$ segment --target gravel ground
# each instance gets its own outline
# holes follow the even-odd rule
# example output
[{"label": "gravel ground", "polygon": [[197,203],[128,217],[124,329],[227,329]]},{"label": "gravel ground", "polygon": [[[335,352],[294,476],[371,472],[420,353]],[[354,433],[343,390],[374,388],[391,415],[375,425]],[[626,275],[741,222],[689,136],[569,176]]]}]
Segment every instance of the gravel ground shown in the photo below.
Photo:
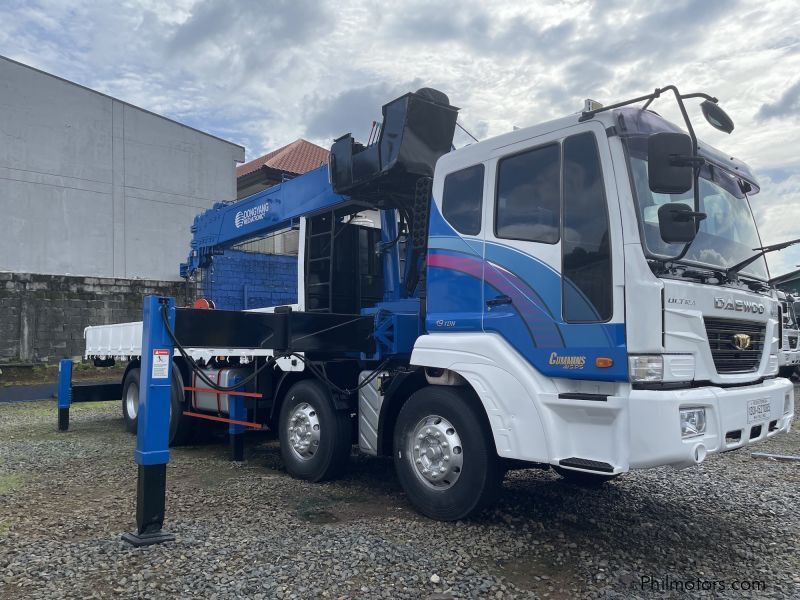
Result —
[{"label": "gravel ground", "polygon": [[[762,581],[761,597],[800,597],[800,464],[750,459],[749,450],[711,457],[700,467],[678,472],[666,468],[628,474],[602,488],[588,490],[563,482],[552,472],[532,470],[509,473],[499,505],[474,520],[450,524],[434,522],[418,516],[407,503],[388,460],[354,457],[346,479],[317,485],[292,480],[282,468],[275,439],[260,433],[248,438],[247,462],[239,467],[228,462],[223,438],[202,445],[173,450],[168,470],[167,529],[177,535],[177,542],[137,550],[119,541],[120,533],[134,528],[134,437],[124,432],[118,402],[73,407],[70,433],[55,432],[56,410],[53,400],[0,406],[0,598],[121,597],[297,598],[316,597],[341,598],[676,597],[676,592],[661,592],[645,580],[681,582],[718,590],[686,596],[752,597],[754,592],[731,589]],[[800,455],[800,425],[791,432],[755,447],[760,451]]]}]

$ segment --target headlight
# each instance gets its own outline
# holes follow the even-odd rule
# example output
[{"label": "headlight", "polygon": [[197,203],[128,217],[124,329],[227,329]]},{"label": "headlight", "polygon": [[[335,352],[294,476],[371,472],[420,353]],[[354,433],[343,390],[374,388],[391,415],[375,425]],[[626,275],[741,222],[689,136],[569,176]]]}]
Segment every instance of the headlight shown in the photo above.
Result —
[{"label": "headlight", "polygon": [[770,354],[765,372],[765,376],[769,376],[774,375],[778,373],[778,357],[774,354]]},{"label": "headlight", "polygon": [[696,436],[704,434],[706,430],[706,412],[704,408],[689,408],[685,409],[680,409],[680,420],[681,434],[683,438]]},{"label": "headlight", "polygon": [[793,396],[793,392],[788,392],[785,394],[784,405],[784,416],[792,412]]},{"label": "headlight", "polygon": [[631,382],[659,382],[663,380],[664,366],[663,357],[660,355],[641,355],[639,356],[629,356],[629,378]]}]

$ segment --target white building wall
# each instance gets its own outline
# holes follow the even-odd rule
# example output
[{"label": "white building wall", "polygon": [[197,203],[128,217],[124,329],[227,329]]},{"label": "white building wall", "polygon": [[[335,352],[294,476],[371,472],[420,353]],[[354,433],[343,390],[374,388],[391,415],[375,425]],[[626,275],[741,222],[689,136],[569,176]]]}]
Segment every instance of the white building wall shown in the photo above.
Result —
[{"label": "white building wall", "polygon": [[179,263],[185,260],[189,250],[190,229],[194,216],[218,201],[236,199],[235,164],[244,160],[243,148],[93,91],[0,57],[0,271],[47,274],[177,280]]}]

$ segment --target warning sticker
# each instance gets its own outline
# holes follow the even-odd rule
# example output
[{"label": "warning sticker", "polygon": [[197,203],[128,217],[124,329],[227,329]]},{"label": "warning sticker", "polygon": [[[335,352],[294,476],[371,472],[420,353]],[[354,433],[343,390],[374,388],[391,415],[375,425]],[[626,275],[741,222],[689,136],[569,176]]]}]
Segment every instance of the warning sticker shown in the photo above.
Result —
[{"label": "warning sticker", "polygon": [[169,365],[169,349],[153,349],[152,376],[153,379],[165,379],[169,377],[168,369]]}]

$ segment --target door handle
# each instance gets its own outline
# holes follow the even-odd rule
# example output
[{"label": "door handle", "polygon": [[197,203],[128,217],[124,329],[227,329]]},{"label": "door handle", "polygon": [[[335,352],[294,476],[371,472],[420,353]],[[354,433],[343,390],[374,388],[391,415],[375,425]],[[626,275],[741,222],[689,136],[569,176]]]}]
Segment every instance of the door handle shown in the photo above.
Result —
[{"label": "door handle", "polygon": [[495,298],[487,300],[486,303],[487,307],[491,308],[494,307],[507,304],[512,304],[512,299],[506,295],[502,295]]}]

